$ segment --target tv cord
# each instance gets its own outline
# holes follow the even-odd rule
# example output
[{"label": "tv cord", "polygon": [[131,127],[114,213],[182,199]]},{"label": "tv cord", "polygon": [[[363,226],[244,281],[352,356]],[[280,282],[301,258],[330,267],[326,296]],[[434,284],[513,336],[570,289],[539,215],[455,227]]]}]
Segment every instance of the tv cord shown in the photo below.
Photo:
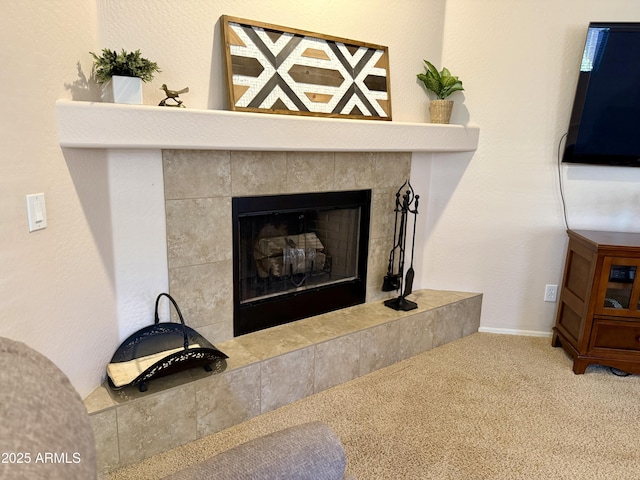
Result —
[{"label": "tv cord", "polygon": [[564,194],[564,187],[562,178],[561,155],[561,150],[563,142],[567,138],[568,133],[564,133],[560,140],[558,145],[557,160],[558,180],[559,184],[559,188],[563,213],[564,224],[566,229],[569,229],[568,222],[567,214],[566,205]]},{"label": "tv cord", "polygon": [[631,375],[631,374],[622,370],[612,367],[608,367],[611,373],[619,377],[626,377]]}]

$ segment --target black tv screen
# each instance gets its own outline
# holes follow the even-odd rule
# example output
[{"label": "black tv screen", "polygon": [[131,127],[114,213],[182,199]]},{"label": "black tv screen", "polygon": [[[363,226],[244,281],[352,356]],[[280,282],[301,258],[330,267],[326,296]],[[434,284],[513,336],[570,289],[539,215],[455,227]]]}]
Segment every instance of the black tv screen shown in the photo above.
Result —
[{"label": "black tv screen", "polygon": [[640,23],[613,23],[591,22],[588,28],[575,97],[562,162],[600,165],[627,166],[640,167]]}]

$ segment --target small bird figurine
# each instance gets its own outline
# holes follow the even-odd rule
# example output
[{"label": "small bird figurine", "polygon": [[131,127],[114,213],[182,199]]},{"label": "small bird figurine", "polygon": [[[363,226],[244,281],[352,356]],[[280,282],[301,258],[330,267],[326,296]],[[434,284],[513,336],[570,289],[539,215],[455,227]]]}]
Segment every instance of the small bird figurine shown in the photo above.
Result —
[{"label": "small bird figurine", "polygon": [[[183,106],[182,104],[183,102],[178,98],[180,94],[189,92],[189,87],[186,87],[180,90],[172,90],[168,88],[166,84],[162,84],[160,89],[165,91],[166,98],[160,102],[159,106]],[[176,102],[176,105],[167,105],[166,102],[168,100],[172,100]]]}]

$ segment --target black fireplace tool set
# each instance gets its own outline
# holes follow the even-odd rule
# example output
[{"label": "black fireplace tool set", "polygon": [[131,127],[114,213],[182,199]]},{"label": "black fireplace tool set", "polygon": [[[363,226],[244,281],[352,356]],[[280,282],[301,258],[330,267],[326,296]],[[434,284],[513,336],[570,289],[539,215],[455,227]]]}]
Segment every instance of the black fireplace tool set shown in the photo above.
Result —
[{"label": "black fireplace tool set", "polygon": [[[390,299],[383,302],[386,306],[396,310],[408,311],[417,308],[416,303],[405,298],[412,293],[413,283],[415,274],[413,266],[415,241],[416,219],[418,212],[419,195],[416,195],[409,181],[405,181],[396,194],[395,209],[394,243],[389,255],[388,270],[383,281],[382,291],[389,291],[400,290],[400,295],[396,298]],[[413,222],[410,266],[406,273],[403,290],[403,281],[408,223],[410,214],[413,215]]]}]

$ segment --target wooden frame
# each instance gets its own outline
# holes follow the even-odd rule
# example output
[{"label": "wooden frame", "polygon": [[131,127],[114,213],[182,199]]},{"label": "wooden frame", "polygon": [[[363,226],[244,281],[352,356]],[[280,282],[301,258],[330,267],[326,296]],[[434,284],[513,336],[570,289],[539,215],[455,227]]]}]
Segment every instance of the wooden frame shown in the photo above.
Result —
[{"label": "wooden frame", "polygon": [[226,68],[228,103],[230,110],[283,114],[383,120],[391,120],[391,106],[389,72],[389,57],[387,47],[227,16],[221,16],[222,41]]}]

